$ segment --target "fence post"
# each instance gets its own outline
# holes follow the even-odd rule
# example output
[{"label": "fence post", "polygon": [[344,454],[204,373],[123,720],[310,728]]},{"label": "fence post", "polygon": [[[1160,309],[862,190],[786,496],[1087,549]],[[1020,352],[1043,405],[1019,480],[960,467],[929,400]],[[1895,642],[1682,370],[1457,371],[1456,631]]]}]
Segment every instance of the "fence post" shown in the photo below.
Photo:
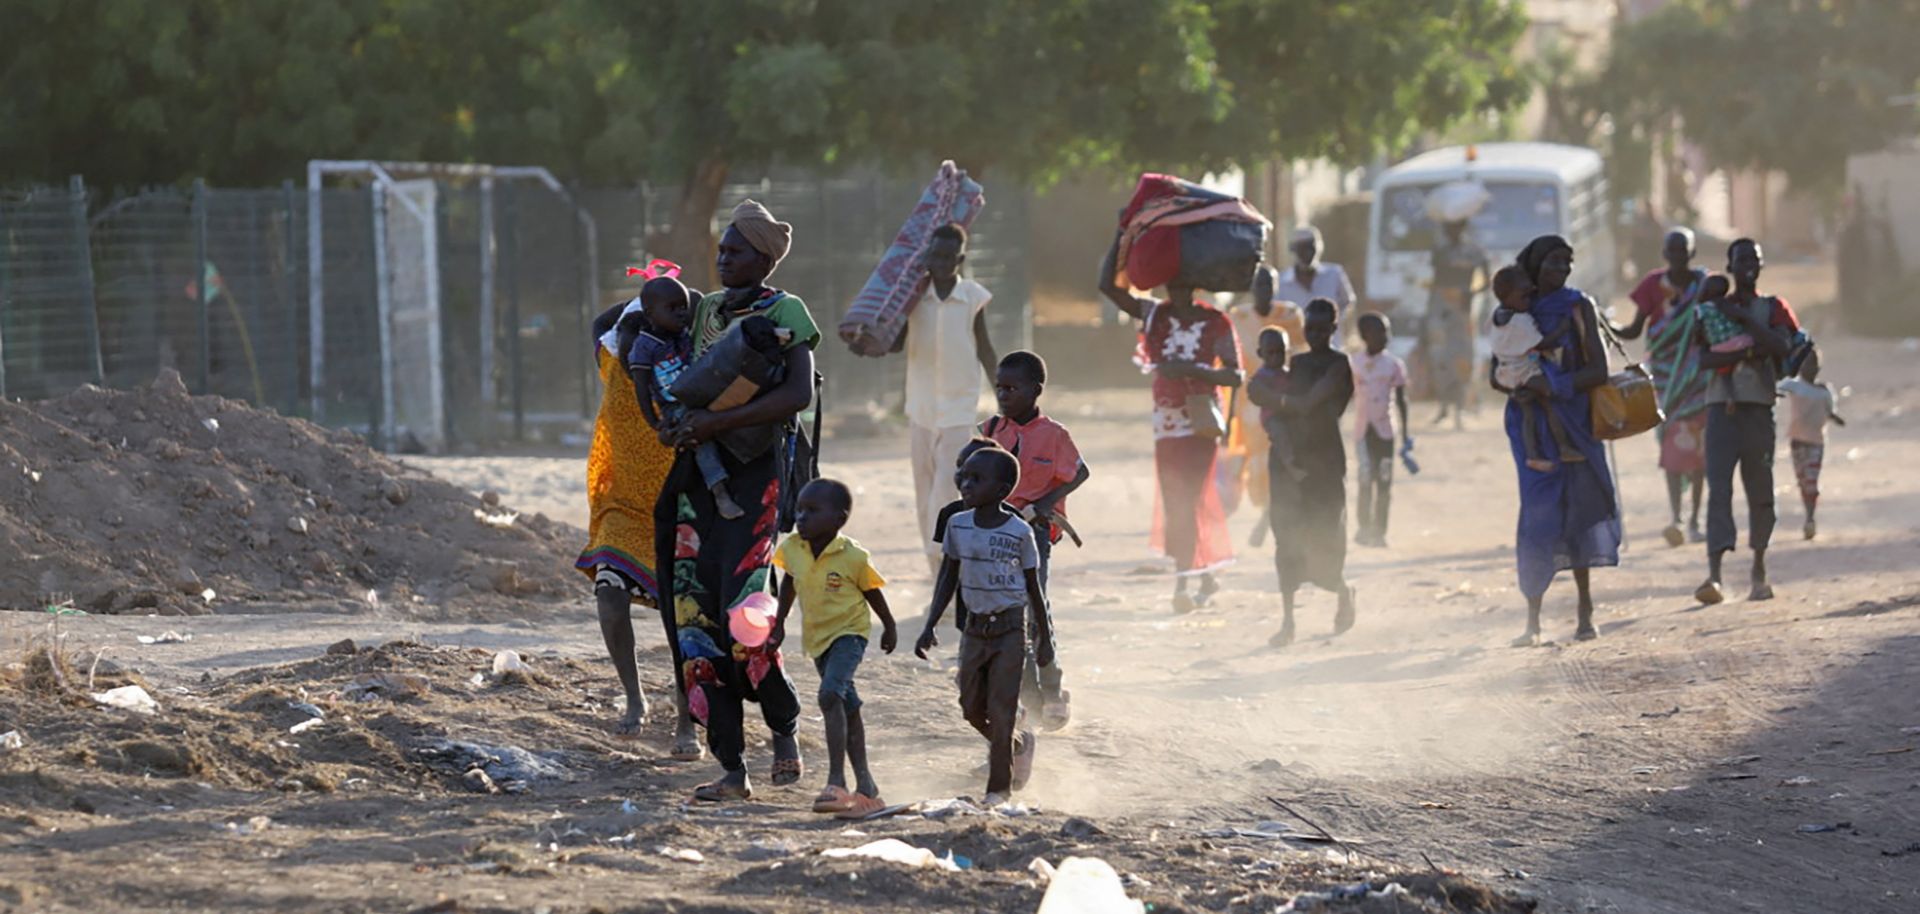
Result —
[{"label": "fence post", "polygon": [[369,186],[374,253],[378,351],[378,416],[372,427],[378,450],[391,450],[394,442],[395,398],[390,331],[391,327],[391,285],[385,200],[386,188],[376,179]]},{"label": "fence post", "polygon": [[85,312],[92,373],[96,384],[105,386],[104,369],[98,311],[92,272],[93,268],[90,244],[90,230],[87,211],[87,193],[83,178],[74,174],[70,179],[70,197],[80,263],[80,275]]},{"label": "fence post", "polygon": [[308,323],[309,399],[309,420],[324,425],[325,417],[324,381],[325,377],[324,241],[323,234],[323,180],[319,164],[309,161],[307,180]]},{"label": "fence post", "polygon": [[514,441],[524,441],[524,374],[522,361],[521,318],[519,291],[520,266],[517,185],[510,181],[503,188],[506,213],[505,230],[507,237],[505,265],[508,305],[508,342],[511,377],[511,392]]},{"label": "fence post", "polygon": [[479,396],[482,434],[491,442],[497,422],[497,394],[495,382],[496,337],[497,331],[495,292],[496,252],[495,247],[494,178],[486,175],[480,180],[479,241],[479,263],[480,275],[479,298]]},{"label": "fence post", "polygon": [[9,253],[10,247],[6,225],[6,208],[0,205],[0,400],[4,400],[6,396],[5,332],[6,328],[9,296]]},{"label": "fence post", "polygon": [[196,179],[192,187],[191,210],[193,225],[194,248],[193,283],[196,293],[196,317],[198,332],[197,392],[204,395],[210,393],[211,352],[210,327],[210,294],[207,265],[207,214],[205,179]]},{"label": "fence post", "polygon": [[300,337],[299,304],[295,274],[298,248],[295,240],[296,200],[293,182],[287,179],[282,186],[284,264],[281,271],[283,296],[286,302],[286,338],[284,358],[287,374],[287,386],[282,407],[287,416],[298,415],[301,369],[298,355]]}]

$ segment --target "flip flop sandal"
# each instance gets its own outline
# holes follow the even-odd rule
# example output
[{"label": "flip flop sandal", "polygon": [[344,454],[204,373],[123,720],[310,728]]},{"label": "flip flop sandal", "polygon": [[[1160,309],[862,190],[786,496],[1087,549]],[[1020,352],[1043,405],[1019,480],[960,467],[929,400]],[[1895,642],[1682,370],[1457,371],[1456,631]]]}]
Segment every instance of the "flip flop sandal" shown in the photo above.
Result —
[{"label": "flip flop sandal", "polygon": [[798,782],[804,774],[804,766],[802,760],[798,758],[792,759],[775,759],[772,765],[770,777],[771,783],[775,786],[786,786]]},{"label": "flip flop sandal", "polygon": [[819,814],[842,814],[853,808],[857,800],[856,795],[842,787],[829,785],[813,801],[812,812]]},{"label": "flip flop sandal", "polygon": [[717,781],[697,786],[692,794],[695,801],[713,803],[751,799],[753,795],[751,788],[722,781]]},{"label": "flip flop sandal", "polygon": [[850,800],[850,804],[847,808],[836,813],[836,818],[844,820],[858,820],[865,819],[887,808],[886,804],[880,798],[854,794]]}]

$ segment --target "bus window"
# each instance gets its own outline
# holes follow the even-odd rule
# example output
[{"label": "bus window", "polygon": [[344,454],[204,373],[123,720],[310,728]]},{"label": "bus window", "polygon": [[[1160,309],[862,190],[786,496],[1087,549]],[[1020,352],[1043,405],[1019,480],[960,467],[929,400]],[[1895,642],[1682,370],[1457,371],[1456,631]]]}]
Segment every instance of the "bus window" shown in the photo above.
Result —
[{"label": "bus window", "polygon": [[[1561,232],[1559,192],[1553,185],[1534,183],[1486,182],[1490,197],[1489,204],[1470,221],[1473,236],[1482,244],[1493,249],[1517,249],[1538,235]],[[1398,185],[1383,189],[1377,235],[1384,251],[1430,251],[1437,245],[1441,234],[1425,213],[1425,199],[1438,183]]]}]

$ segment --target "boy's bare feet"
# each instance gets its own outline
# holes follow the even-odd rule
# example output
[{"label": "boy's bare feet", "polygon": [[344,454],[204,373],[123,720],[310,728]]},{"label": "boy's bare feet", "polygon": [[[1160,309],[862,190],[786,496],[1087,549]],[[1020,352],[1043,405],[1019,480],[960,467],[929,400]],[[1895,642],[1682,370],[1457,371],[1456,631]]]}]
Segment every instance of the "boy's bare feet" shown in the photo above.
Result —
[{"label": "boy's bare feet", "polygon": [[1356,589],[1349,584],[1344,589],[1339,599],[1339,607],[1336,614],[1333,634],[1337,636],[1344,633],[1352,628],[1356,620],[1356,610],[1355,603]]},{"label": "boy's bare feet", "polygon": [[1765,561],[1765,549],[1757,550],[1753,563],[1750,580],[1751,584],[1749,597],[1749,601],[1766,601],[1774,598],[1774,592],[1768,580],[1767,567]]},{"label": "boy's bare feet", "polygon": [[999,792],[988,792],[983,799],[983,805],[990,810],[1009,803],[1009,799],[1007,795]]},{"label": "boy's bare feet", "polygon": [[1696,544],[1701,543],[1705,541],[1705,536],[1703,532],[1697,522],[1690,522],[1688,528],[1688,542]]},{"label": "boy's bare feet", "polygon": [[732,498],[724,482],[714,485],[711,489],[716,505],[716,509],[722,518],[730,520],[738,519],[744,516],[745,512]]},{"label": "boy's bare feet", "polygon": [[1174,594],[1172,601],[1173,611],[1177,614],[1185,614],[1192,613],[1197,607],[1193,598],[1184,591],[1179,591]]},{"label": "boy's bare feet", "polygon": [[1553,471],[1557,465],[1553,462],[1545,459],[1537,458],[1531,458],[1524,461],[1527,467],[1535,471],[1544,473]]},{"label": "boy's bare feet", "polygon": [[1537,647],[1542,644],[1541,633],[1538,628],[1530,627],[1511,642],[1510,646],[1518,648]]},{"label": "boy's bare feet", "polygon": [[1268,643],[1270,647],[1281,648],[1291,645],[1295,638],[1295,626],[1293,621],[1289,619],[1283,623],[1282,628],[1270,638]]},{"label": "boy's bare feet", "polygon": [[1698,603],[1709,606],[1723,603],[1725,598],[1719,581],[1709,579],[1696,589],[1694,596]]},{"label": "boy's bare feet", "polygon": [[1806,541],[1815,539],[1817,532],[1816,522],[1812,518],[1808,518],[1803,527],[1803,537]]},{"label": "boy's bare feet", "polygon": [[1590,624],[1585,624],[1577,628],[1575,635],[1575,641],[1590,641],[1598,638],[1599,634],[1596,628]]},{"label": "boy's bare feet", "polygon": [[1212,598],[1222,589],[1217,580],[1211,573],[1203,576],[1194,601],[1196,607],[1202,608],[1208,605]]}]

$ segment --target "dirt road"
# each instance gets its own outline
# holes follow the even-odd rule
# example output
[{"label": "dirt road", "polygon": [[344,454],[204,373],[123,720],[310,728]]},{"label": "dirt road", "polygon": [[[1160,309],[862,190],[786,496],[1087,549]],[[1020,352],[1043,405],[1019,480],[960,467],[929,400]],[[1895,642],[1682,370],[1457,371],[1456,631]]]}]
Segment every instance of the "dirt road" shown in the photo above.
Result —
[{"label": "dirt road", "polygon": [[[328,910],[399,909],[448,896],[478,910],[659,910],[811,910],[825,899],[882,911],[908,900],[929,910],[1029,910],[1039,891],[1021,878],[1022,854],[1097,853],[1147,881],[1134,892],[1168,910],[1270,911],[1308,883],[1261,869],[1263,859],[1308,860],[1265,838],[1206,838],[1208,831],[1284,818],[1269,796],[1349,842],[1368,868],[1417,872],[1438,864],[1541,899],[1546,911],[1920,911],[1920,477],[1920,360],[1894,343],[1829,343],[1828,380],[1852,388],[1828,451],[1821,538],[1805,543],[1783,444],[1776,474],[1782,519],[1772,560],[1778,600],[1701,609],[1689,597],[1703,575],[1702,546],[1669,549],[1658,537],[1667,509],[1649,438],[1616,449],[1630,544],[1620,569],[1595,572],[1602,639],[1572,645],[1572,584],[1564,576],[1547,600],[1548,647],[1511,650],[1524,610],[1512,584],[1513,471],[1490,406],[1459,431],[1426,429],[1427,407],[1416,409],[1422,474],[1398,479],[1390,549],[1351,553],[1362,613],[1354,631],[1331,640],[1332,597],[1308,592],[1301,611],[1302,641],[1281,652],[1264,645],[1279,623],[1269,554],[1246,549],[1213,608],[1177,618],[1146,542],[1152,478],[1142,391],[1054,392],[1045,404],[1074,430],[1096,474],[1072,507],[1088,548],[1055,554],[1054,599],[1075,724],[1043,740],[1029,803],[1097,820],[1110,835],[1076,842],[1019,820],[875,825],[868,833],[918,836],[1001,868],[956,876],[875,876],[858,892],[844,869],[771,868],[741,848],[767,846],[766,857],[860,842],[799,812],[820,776],[738,812],[682,811],[674,801],[709,769],[660,763],[667,729],[658,716],[642,741],[620,746],[604,736],[614,693],[582,588],[581,612],[538,624],[448,625],[359,616],[84,617],[59,620],[69,649],[102,645],[157,684],[213,693],[169,700],[237,707],[222,677],[241,669],[312,659],[337,638],[524,651],[552,680],[521,691],[455,688],[487,655],[461,652],[430,698],[391,723],[575,751],[592,775],[523,798],[342,789],[328,798],[243,791],[242,776],[198,790],[157,781],[149,797],[100,796],[115,783],[72,774],[14,783],[62,799],[82,793],[113,822],[24,801],[5,829],[0,881],[40,910],[84,907],[86,879],[128,908],[282,904]],[[980,746],[953,706],[949,676],[902,653],[864,668],[876,772],[893,801],[975,793]],[[829,442],[828,472],[855,484],[853,535],[874,549],[895,607],[922,607],[930,589],[913,538],[909,478],[896,441]],[[512,507],[582,524],[584,505],[577,458],[450,458],[414,461],[463,486],[498,490]],[[620,832],[703,852],[702,864],[604,844]],[[19,613],[0,620],[12,656],[50,624]],[[305,666],[283,686],[337,687],[349,670]],[[258,813],[286,823],[251,839],[217,827]],[[140,646],[132,637],[168,628],[195,635],[188,643]],[[657,650],[647,673],[656,693],[668,673]],[[792,664],[804,695],[814,684],[810,663]],[[809,717],[809,764],[825,761]],[[1243,510],[1233,523],[1243,545],[1254,518]],[[608,823],[626,797],[640,810]]]}]

